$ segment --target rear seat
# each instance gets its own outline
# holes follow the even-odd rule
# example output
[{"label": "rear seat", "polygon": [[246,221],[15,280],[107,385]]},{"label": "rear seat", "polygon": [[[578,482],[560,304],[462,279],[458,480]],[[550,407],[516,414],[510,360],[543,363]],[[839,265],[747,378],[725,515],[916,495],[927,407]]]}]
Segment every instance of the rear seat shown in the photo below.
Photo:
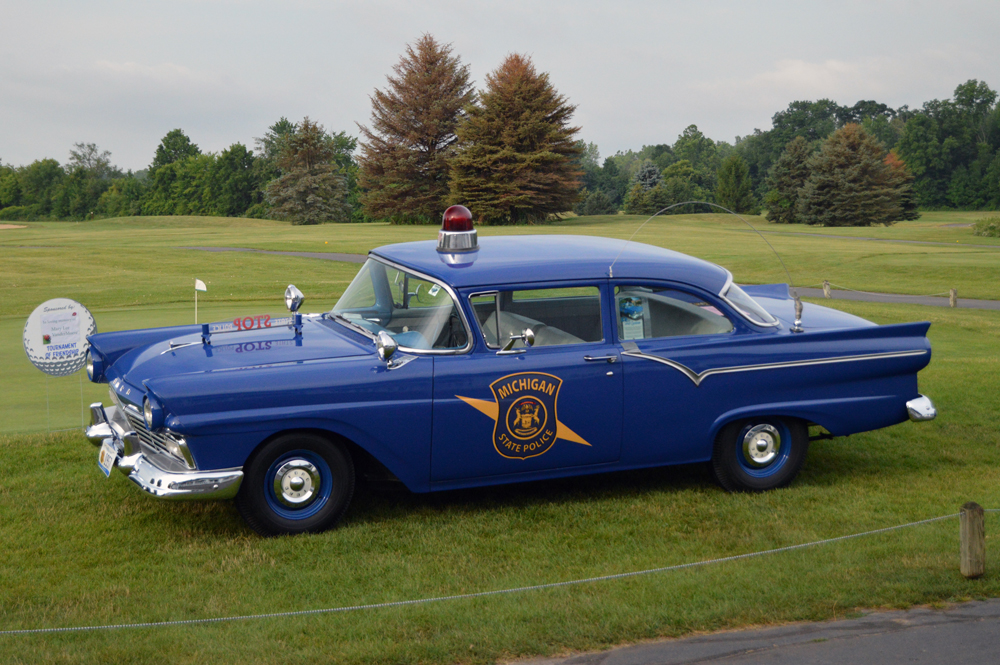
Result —
[{"label": "rear seat", "polygon": [[[531,318],[507,312],[500,312],[500,326],[501,344],[496,343],[496,315],[494,311],[486,320],[483,325],[483,330],[487,343],[491,346],[501,346],[514,335],[520,335],[526,328],[530,328],[535,336],[534,346],[546,346],[567,344],[582,343],[583,340],[575,336]],[[517,340],[512,348],[519,348],[524,346],[523,341]]]}]

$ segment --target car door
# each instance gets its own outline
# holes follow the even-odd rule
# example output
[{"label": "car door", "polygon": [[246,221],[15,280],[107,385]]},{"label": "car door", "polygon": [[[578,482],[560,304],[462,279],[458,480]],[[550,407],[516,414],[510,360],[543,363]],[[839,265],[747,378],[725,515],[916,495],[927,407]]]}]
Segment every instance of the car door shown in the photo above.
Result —
[{"label": "car door", "polygon": [[[501,479],[520,476],[565,475],[567,470],[614,463],[619,459],[621,447],[623,387],[620,357],[603,304],[609,296],[606,283],[514,288],[466,295],[477,337],[473,353],[435,358],[431,480],[440,484],[458,484],[471,479]],[[534,335],[534,346],[517,339],[505,350],[511,336],[520,335],[530,328]]]},{"label": "car door", "polygon": [[707,367],[744,364],[751,361],[743,356],[735,358],[737,343],[745,329],[720,302],[706,294],[677,285],[625,282],[614,285],[613,294],[617,323],[615,332],[623,355],[624,392],[623,465],[642,466],[703,461],[711,456],[710,431],[717,417],[742,399],[753,397],[752,389],[741,376],[735,386],[731,374],[704,381],[696,374]]}]

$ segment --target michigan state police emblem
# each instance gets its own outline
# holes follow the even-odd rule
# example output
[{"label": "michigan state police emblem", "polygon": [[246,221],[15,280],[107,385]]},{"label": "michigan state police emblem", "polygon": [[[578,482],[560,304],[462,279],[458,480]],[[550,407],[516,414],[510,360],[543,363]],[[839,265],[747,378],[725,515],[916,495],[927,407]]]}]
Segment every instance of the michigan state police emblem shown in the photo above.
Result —
[{"label": "michigan state police emblem", "polygon": [[557,437],[557,402],[562,380],[552,375],[538,372],[526,372],[506,376],[493,382],[490,387],[499,408],[494,429],[493,443],[498,453],[507,458],[525,459],[543,454],[551,448]]}]

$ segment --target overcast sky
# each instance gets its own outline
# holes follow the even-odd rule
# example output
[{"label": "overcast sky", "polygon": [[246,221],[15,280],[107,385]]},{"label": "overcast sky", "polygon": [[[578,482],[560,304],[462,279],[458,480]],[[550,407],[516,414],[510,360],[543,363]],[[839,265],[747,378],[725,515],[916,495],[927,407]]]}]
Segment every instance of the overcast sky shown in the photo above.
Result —
[{"label": "overcast sky", "polygon": [[248,146],[282,115],[296,121],[307,115],[329,129],[357,135],[356,122],[368,123],[372,90],[382,86],[405,46],[425,31],[449,44],[471,69],[476,85],[512,51],[526,54],[578,108],[573,121],[581,127],[580,137],[599,146],[602,157],[648,144],[673,143],[687,125],[696,124],[710,138],[732,142],[736,136],[771,127],[770,117],[794,100],[828,98],[847,105],[870,98],[895,107],[950,97],[957,85],[973,77],[1000,88],[1000,4],[997,0],[785,2],[574,1],[309,1],[175,0],[171,2],[0,0],[4,28],[0,46],[0,161],[18,166],[48,156],[64,163],[74,142],[97,143],[122,168],[138,170],[149,165],[159,141],[170,129],[181,128],[205,151],[219,151],[238,141]]}]

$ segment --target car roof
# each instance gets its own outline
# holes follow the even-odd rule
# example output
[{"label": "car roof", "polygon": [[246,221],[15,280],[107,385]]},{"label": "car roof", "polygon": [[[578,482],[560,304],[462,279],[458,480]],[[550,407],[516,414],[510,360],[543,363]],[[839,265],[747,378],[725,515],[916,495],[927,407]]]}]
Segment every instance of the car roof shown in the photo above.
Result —
[{"label": "car roof", "polygon": [[[718,294],[732,278],[729,271],[715,264],[674,251],[637,242],[589,236],[559,235],[521,235],[479,237],[479,250],[473,253],[441,255],[434,240],[401,243],[383,246],[372,250],[372,254],[433,277],[458,288],[488,286],[499,286],[504,284],[598,279],[609,277],[609,267],[613,265],[612,277],[616,279],[655,279],[687,283]],[[470,263],[454,265],[444,259],[455,256],[474,258]]]}]

